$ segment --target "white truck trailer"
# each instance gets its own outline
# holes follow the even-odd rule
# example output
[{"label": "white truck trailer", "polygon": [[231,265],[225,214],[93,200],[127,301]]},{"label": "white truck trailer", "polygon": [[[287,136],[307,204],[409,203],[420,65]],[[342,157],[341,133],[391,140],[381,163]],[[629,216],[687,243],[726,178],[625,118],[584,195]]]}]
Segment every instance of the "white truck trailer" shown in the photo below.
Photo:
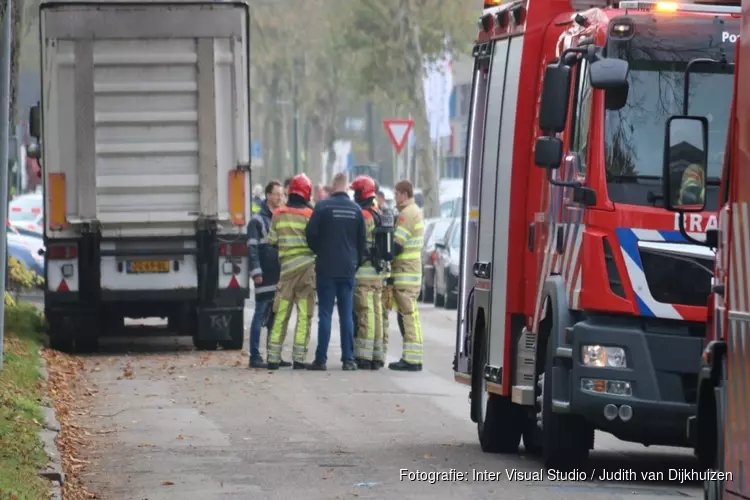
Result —
[{"label": "white truck trailer", "polygon": [[191,336],[198,349],[242,349],[243,340],[243,307],[249,293],[246,227],[250,217],[249,120],[249,9],[245,2],[51,1],[40,4],[42,99],[30,114],[30,134],[40,141],[45,204],[46,283],[45,308],[52,347],[62,350],[91,351],[98,348],[98,337],[120,329],[125,318],[168,317],[169,332]]}]

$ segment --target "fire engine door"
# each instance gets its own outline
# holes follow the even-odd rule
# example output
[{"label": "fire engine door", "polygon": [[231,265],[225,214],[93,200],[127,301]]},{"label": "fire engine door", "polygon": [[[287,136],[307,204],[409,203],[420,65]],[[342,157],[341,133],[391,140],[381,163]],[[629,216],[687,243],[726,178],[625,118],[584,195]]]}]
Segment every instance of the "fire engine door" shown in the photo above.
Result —
[{"label": "fire engine door", "polygon": [[523,36],[496,42],[490,72],[489,93],[485,125],[484,148],[482,161],[481,186],[479,217],[479,235],[476,270],[487,269],[489,281],[478,276],[475,298],[475,320],[484,317],[489,343],[488,363],[493,371],[504,365],[505,341],[508,325],[507,306],[508,260],[511,174],[518,88],[523,44]]},{"label": "fire engine door", "polygon": [[456,371],[466,374],[470,374],[469,354],[474,351],[468,346],[474,341],[468,335],[469,330],[467,323],[473,316],[467,312],[469,293],[475,287],[475,279],[472,270],[477,252],[479,202],[480,198],[481,164],[483,149],[484,128],[488,89],[488,76],[485,72],[483,62],[478,60],[475,64],[466,157],[467,157],[463,200],[462,227],[461,264],[459,290],[456,353]]}]

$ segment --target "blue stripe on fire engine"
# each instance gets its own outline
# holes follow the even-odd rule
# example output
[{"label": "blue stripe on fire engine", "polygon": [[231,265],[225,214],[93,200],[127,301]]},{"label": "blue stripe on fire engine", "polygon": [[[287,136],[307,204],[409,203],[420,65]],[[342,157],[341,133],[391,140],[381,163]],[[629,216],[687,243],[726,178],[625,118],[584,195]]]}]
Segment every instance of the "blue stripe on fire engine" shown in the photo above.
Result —
[{"label": "blue stripe on fire engine", "polygon": [[[617,228],[616,232],[619,243],[622,250],[638,267],[642,272],[643,268],[638,249],[638,238],[635,232],[629,228]],[[639,295],[638,288],[634,283],[633,290],[636,297],[636,302],[641,316],[654,317],[655,315],[652,310],[648,307],[643,299]],[[631,276],[631,283],[633,279]]]}]

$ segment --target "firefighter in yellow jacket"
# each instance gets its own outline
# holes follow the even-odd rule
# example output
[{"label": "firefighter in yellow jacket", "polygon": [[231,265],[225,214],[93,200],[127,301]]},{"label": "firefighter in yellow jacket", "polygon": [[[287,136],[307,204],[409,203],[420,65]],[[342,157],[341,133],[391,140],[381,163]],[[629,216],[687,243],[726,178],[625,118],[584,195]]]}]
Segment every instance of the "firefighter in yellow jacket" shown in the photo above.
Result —
[{"label": "firefighter in yellow jacket", "polygon": [[306,369],[306,360],[315,302],[315,287],[314,254],[308,247],[305,235],[305,229],[312,212],[309,204],[312,192],[312,183],[306,175],[300,174],[293,177],[289,182],[287,204],[277,209],[274,214],[268,238],[269,243],[278,247],[281,271],[273,307],[274,319],[268,344],[267,362],[269,371],[278,369],[281,361],[281,353],[293,305],[297,305],[297,322],[295,333],[293,351],[293,369]]},{"label": "firefighter in yellow jacket", "polygon": [[703,168],[697,164],[691,164],[684,170],[679,188],[677,203],[679,206],[687,208],[693,206],[700,208],[705,204],[705,185]]},{"label": "firefighter in yellow jacket", "polygon": [[389,364],[389,369],[401,371],[421,371],[422,367],[423,342],[421,325],[417,305],[417,300],[421,286],[422,267],[421,262],[421,251],[424,233],[424,223],[421,211],[415,202],[412,184],[407,180],[402,180],[395,185],[395,194],[399,215],[394,237],[395,257],[392,263],[391,274],[393,282],[393,300],[398,311],[403,316],[404,333],[402,358],[398,361]]},{"label": "firefighter in yellow jacket", "polygon": [[[356,321],[355,358],[358,369],[368,369],[376,370],[382,367],[384,362],[382,293],[383,283],[382,269],[377,269],[370,258],[361,264],[355,276],[354,307]],[[367,247],[369,252],[374,251],[374,232],[376,224],[375,217],[379,216],[375,200],[376,186],[375,181],[367,175],[361,175],[354,180],[350,187],[354,192],[354,200],[361,207],[365,221],[367,234]]]}]

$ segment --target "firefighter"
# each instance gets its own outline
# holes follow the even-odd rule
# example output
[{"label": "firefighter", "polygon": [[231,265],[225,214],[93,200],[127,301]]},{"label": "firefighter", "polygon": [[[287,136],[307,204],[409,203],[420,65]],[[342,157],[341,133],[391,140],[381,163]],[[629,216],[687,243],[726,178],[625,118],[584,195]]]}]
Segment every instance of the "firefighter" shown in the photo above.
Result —
[{"label": "firefighter", "polygon": [[[354,295],[355,330],[357,333],[355,341],[355,359],[359,369],[380,369],[383,365],[374,361],[383,361],[383,320],[382,300],[383,278],[370,257],[362,263],[357,271]],[[379,216],[376,210],[376,186],[374,180],[368,176],[362,174],[354,180],[350,187],[354,192],[354,199],[361,208],[366,224],[368,254],[372,254],[374,243],[375,217]]]},{"label": "firefighter", "polygon": [[421,211],[415,202],[412,183],[407,180],[402,180],[395,185],[395,196],[399,214],[394,240],[395,251],[396,255],[392,263],[393,301],[397,310],[402,314],[404,327],[403,354],[401,360],[389,364],[389,369],[400,371],[422,371],[422,353],[423,345],[421,324],[417,307],[417,299],[421,285],[421,250],[423,243],[424,223]]},{"label": "firefighter", "polygon": [[684,170],[680,184],[677,205],[686,207],[691,205],[704,206],[705,193],[704,172],[700,165],[696,164],[691,164]]},{"label": "firefighter", "polygon": [[288,200],[286,205],[277,209],[274,214],[268,239],[269,243],[278,247],[281,270],[273,307],[274,318],[269,341],[267,362],[269,371],[278,369],[281,361],[281,352],[293,306],[297,305],[297,322],[295,332],[293,351],[293,369],[306,369],[305,364],[315,302],[315,256],[308,247],[305,235],[305,229],[313,211],[309,204],[312,192],[312,183],[304,173],[292,177],[288,186]]}]

